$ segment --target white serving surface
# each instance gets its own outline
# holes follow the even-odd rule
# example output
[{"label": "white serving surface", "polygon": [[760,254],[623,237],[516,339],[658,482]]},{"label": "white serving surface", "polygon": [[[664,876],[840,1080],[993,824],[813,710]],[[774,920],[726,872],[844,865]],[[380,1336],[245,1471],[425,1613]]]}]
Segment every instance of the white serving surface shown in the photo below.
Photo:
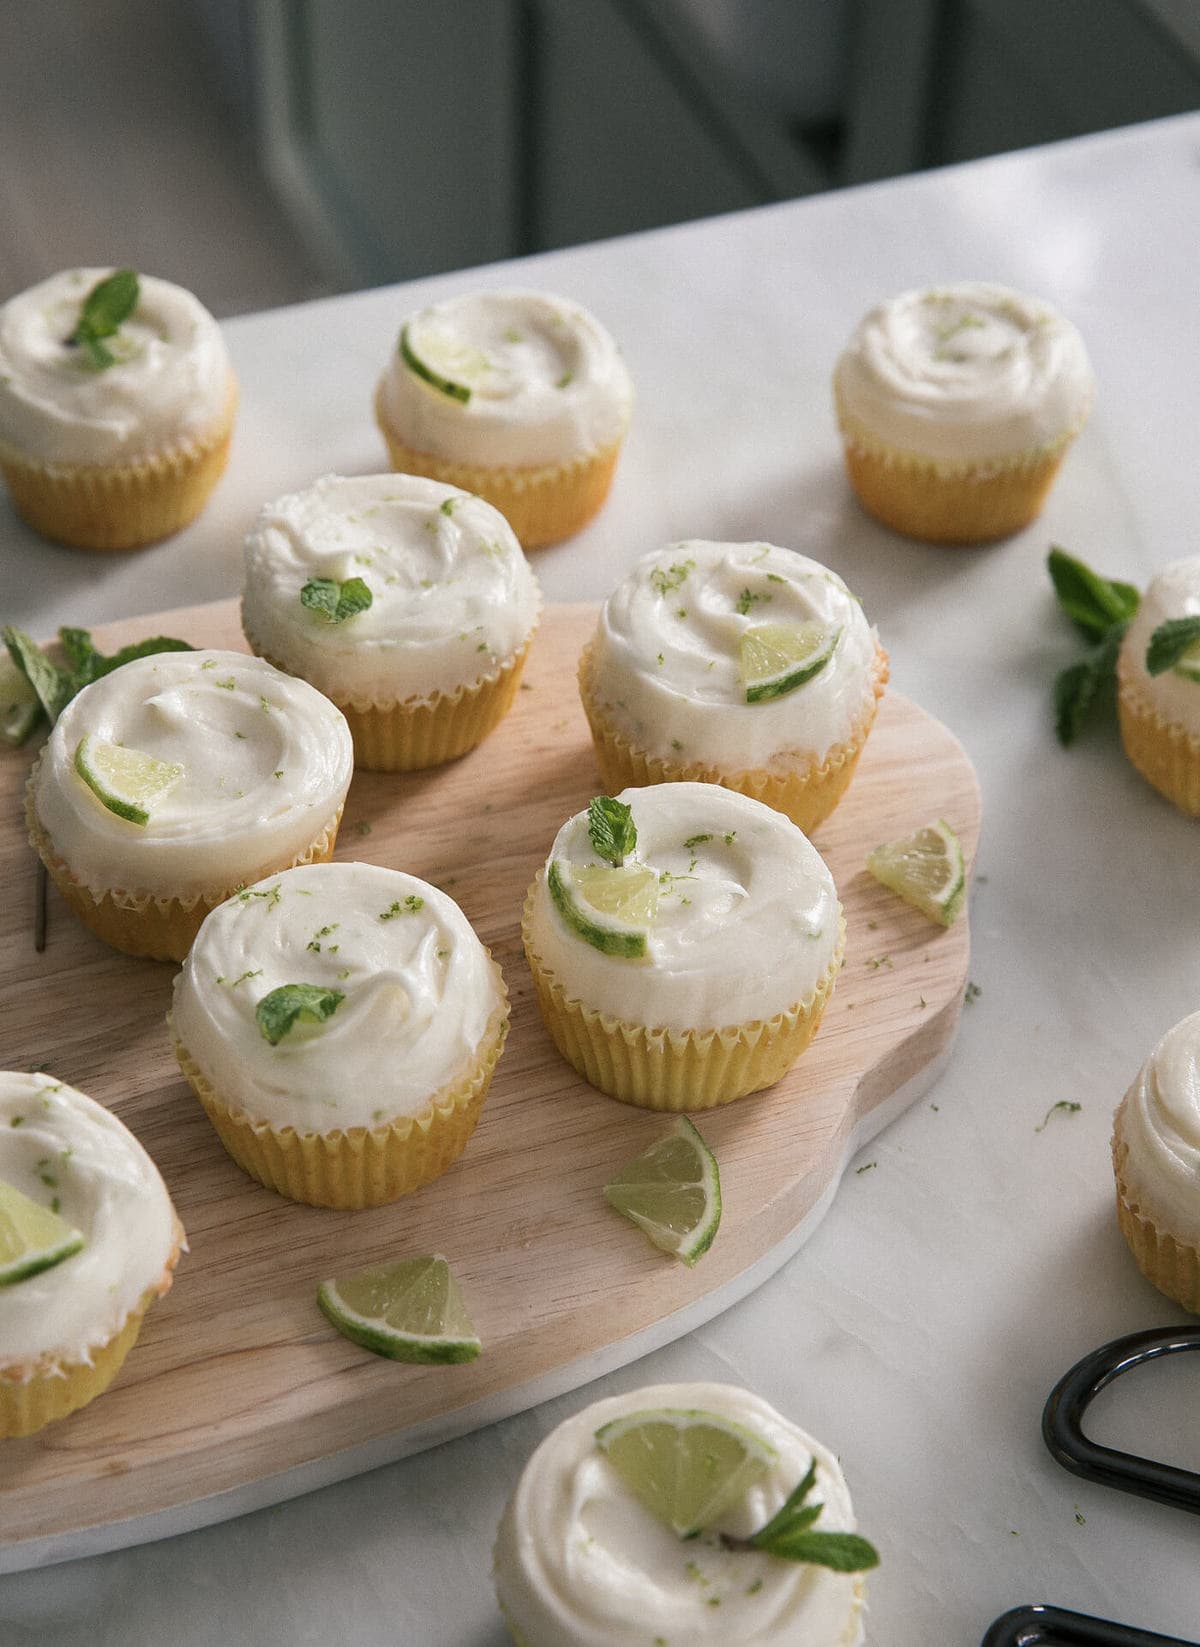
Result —
[{"label": "white serving surface", "polygon": [[[559,1419],[600,1396],[646,1383],[706,1379],[747,1384],[841,1455],[861,1526],[884,1555],[870,1587],[867,1647],[975,1646],[991,1618],[1020,1602],[1044,1601],[1186,1637],[1200,1635],[1196,1524],[1182,1513],[1082,1483],[1053,1464],[1039,1440],[1040,1408],[1053,1382],[1080,1354],[1121,1333],[1190,1319],[1142,1282],[1114,1224],[1108,1142],[1112,1110],[1159,1035],[1196,1006],[1199,825],[1174,812],[1124,763],[1114,731],[1097,730],[1069,753],[1055,745],[1049,684],[1078,646],[1053,606],[1043,560],[1052,541],[1136,584],[1195,548],[1198,503],[1194,282],[1200,116],[1190,116],[904,180],[241,320],[225,327],[243,398],[229,471],[199,522],[168,544],[131,556],[89,556],[41,543],[0,504],[5,617],[39,633],[236,593],[243,535],[264,501],[330,472],[367,473],[384,466],[370,395],[403,313],[473,284],[544,286],[584,302],[618,338],[639,391],[637,411],[609,504],[579,539],[535,557],[547,599],[600,599],[643,551],[691,536],[790,544],[835,567],[861,596],[891,655],[894,684],[950,725],[978,766],[986,820],[972,914],[979,999],[967,1007],[955,1053],[935,1089],[863,1150],[819,1228],[765,1285],[686,1337],[580,1387],[486,1429],[291,1502],[172,1539],[0,1579],[0,1640],[8,1647],[204,1647],[222,1639],[268,1647],[502,1646],[488,1573],[493,1529],[526,1456]],[[1037,524],[991,550],[933,549],[901,541],[860,513],[843,481],[828,378],[844,339],[871,305],[911,286],[991,279],[1046,298],[1079,325],[1098,373],[1097,404]],[[1184,1356],[1101,1398],[1090,1426],[1096,1438],[1199,1468],[1192,1367]]]}]

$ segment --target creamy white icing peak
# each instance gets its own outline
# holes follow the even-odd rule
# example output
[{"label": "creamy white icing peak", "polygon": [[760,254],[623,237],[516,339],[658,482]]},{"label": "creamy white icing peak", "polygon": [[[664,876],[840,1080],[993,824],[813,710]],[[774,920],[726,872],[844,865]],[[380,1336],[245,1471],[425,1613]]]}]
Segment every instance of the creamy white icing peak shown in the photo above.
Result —
[{"label": "creamy white icing peak", "polygon": [[1175,1024],[1154,1049],[1130,1089],[1123,1104],[1119,1127],[1129,1153],[1122,1170],[1129,1200],[1184,1245],[1200,1245],[1200,1011]]},{"label": "creamy white icing peak", "polygon": [[1135,691],[1164,721],[1184,727],[1192,736],[1200,737],[1200,684],[1169,670],[1151,677],[1146,668],[1146,653],[1153,631],[1166,621],[1200,614],[1200,557],[1193,557],[1170,564],[1150,582],[1122,643],[1122,675]]},{"label": "creamy white icing peak", "polygon": [[484,466],[534,467],[555,464],[605,449],[621,438],[631,415],[633,393],[629,375],[610,335],[587,310],[562,298],[529,290],[474,293],[435,304],[408,318],[405,325],[412,350],[446,377],[470,387],[470,399],[464,403],[434,387],[410,368],[397,349],[386,368],[379,386],[379,412],[400,440],[414,448],[451,461]]},{"label": "creamy white icing peak", "polygon": [[[376,1127],[425,1110],[435,1094],[470,1071],[489,1021],[504,1001],[497,970],[460,908],[444,893],[411,875],[371,864],[341,863],[297,867],[235,895],[208,915],[176,980],[173,1014],[174,1033],[227,1104],[254,1120],[307,1133]],[[309,983],[338,990],[345,996],[330,1018],[319,1024],[299,1023],[273,1047],[261,1034],[255,1016],[259,1000],[288,983]]]},{"label": "creamy white icing peak", "polygon": [[[390,474],[366,477],[327,476],[308,489],[268,504],[246,540],[243,621],[255,647],[343,702],[353,699],[382,703],[428,698],[473,683],[513,659],[529,640],[540,610],[539,586],[505,517],[482,499],[430,479]],[[347,579],[359,576],[371,590],[372,606],[340,624],[302,606],[299,592],[311,578]]]},{"label": "creamy white icing peak", "polygon": [[10,300],[0,311],[0,442],[40,461],[85,465],[122,462],[167,449],[213,430],[222,417],[231,389],[229,360],[217,322],[191,293],[167,281],[140,275],[138,306],[107,343],[117,363],[100,371],[90,366],[83,349],[65,343],[77,326],[84,298],[113,270],[87,268],[62,271]]},{"label": "creamy white icing peak", "polygon": [[0,1177],[37,1202],[52,1207],[85,1237],[82,1250],[38,1275],[0,1289],[0,1367],[47,1360],[80,1361],[113,1337],[146,1292],[162,1283],[178,1235],[174,1211],[158,1171],[138,1141],[112,1113],[78,1091],[44,1074],[0,1072]]},{"label": "creamy white icing peak", "polygon": [[[773,1016],[810,997],[831,966],[840,939],[841,913],[832,876],[814,847],[787,817],[750,798],[711,784],[675,783],[625,790],[619,798],[631,806],[637,830],[636,860],[660,873],[659,901],[644,960],[632,960],[603,953],[566,924],[550,897],[545,873],[538,878],[529,923],[533,951],[573,998],[632,1023],[678,1031],[710,1029]],[[591,847],[586,810],[566,821],[549,854],[569,881],[573,866],[601,863]]]},{"label": "creamy white icing peak", "polygon": [[[823,759],[834,746],[848,740],[873,706],[877,639],[858,602],[838,575],[807,556],[768,544],[687,540],[644,556],[604,604],[591,654],[591,696],[638,748],[677,763],[711,764],[729,772]],[[763,624],[796,625],[815,620],[840,636],[829,663],[809,681],[781,698],[748,704],[739,670],[739,645],[746,630]]]},{"label": "creamy white icing peak", "polygon": [[648,1647],[658,1638],[675,1647],[856,1647],[861,1642],[865,1587],[860,1577],[752,1552],[730,1552],[708,1537],[683,1542],[634,1498],[596,1445],[595,1434],[603,1425],[637,1412],[663,1408],[709,1411],[751,1429],[775,1450],[776,1460],[729,1516],[721,1530],[745,1538],[777,1511],[815,1460],[818,1471],[811,1501],[824,1504],[817,1528],[851,1532],[856,1526],[842,1470],[830,1452],[751,1392],[729,1385],[692,1383],[647,1387],[593,1404],[555,1428],[529,1460],[500,1524],[494,1554],[494,1580],[500,1604],[527,1647]]},{"label": "creamy white icing peak", "polygon": [[[258,878],[272,863],[298,855],[331,823],[346,794],[353,768],[352,740],[343,714],[313,687],[247,654],[214,650],[156,654],[127,664],[89,686],[69,704],[54,727],[32,779],[36,815],[53,848],[78,878],[96,890],[119,889],[168,896],[208,893]],[[74,769],[75,750],[85,734],[184,766],[177,786],[151,808],[147,826],[132,824],[107,809]]]},{"label": "creamy white icing peak", "polygon": [[963,283],[934,289],[908,291],[876,307],[863,319],[836,365],[834,381],[839,410],[881,443],[943,463],[987,463],[1050,447],[1077,432],[1087,418],[1094,392],[1094,376],[1077,328],[1045,303],[993,283]]}]

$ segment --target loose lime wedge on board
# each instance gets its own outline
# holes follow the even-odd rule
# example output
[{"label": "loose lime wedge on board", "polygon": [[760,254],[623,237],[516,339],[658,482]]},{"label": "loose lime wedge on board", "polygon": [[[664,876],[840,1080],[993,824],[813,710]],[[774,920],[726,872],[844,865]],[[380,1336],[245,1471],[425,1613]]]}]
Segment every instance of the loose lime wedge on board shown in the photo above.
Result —
[{"label": "loose lime wedge on board", "polygon": [[660,1139],[622,1169],[602,1191],[609,1204],[643,1230],[653,1245],[693,1266],[711,1245],[721,1221],[722,1204],[717,1160],[691,1121],[679,1116],[671,1133]]},{"label": "loose lime wedge on board", "polygon": [[949,928],[960,912],[965,899],[966,885],[965,865],[961,844],[952,829],[941,819],[903,839],[877,847],[867,855],[867,868],[874,877],[938,924]]},{"label": "loose lime wedge on board", "polygon": [[379,1264],[350,1276],[321,1282],[317,1295],[318,1306],[341,1333],[364,1348],[391,1359],[413,1363],[436,1364],[464,1363],[476,1359],[483,1348],[463,1305],[459,1289],[443,1256],[424,1255],[399,1261]]}]

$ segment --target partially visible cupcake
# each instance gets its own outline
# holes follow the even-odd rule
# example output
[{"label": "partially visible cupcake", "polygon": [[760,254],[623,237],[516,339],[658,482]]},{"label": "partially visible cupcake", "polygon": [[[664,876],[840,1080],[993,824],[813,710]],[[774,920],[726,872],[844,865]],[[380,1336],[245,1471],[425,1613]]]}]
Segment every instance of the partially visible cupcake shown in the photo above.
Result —
[{"label": "partially visible cupcake", "polygon": [[[72,1238],[59,1246],[67,1255],[54,1261],[50,1247],[29,1261],[27,1274],[0,1287],[0,1437],[26,1435],[90,1402],[108,1387],[135,1342],[147,1307],[169,1288],[185,1236],[160,1175],[142,1146],[113,1114],[83,1094],[46,1074],[0,1073],[0,1185],[62,1220]],[[22,1210],[0,1195],[0,1250],[9,1253]]]},{"label": "partially visible cupcake", "polygon": [[[859,1538],[843,1470],[833,1453],[750,1391],[731,1385],[691,1383],[647,1387],[593,1403],[552,1430],[527,1462],[500,1522],[493,1554],[493,1578],[499,1605],[517,1647],[650,1647],[654,1643],[700,1647],[860,1647],[866,1598],[862,1571],[877,1561],[874,1550]],[[668,1446],[672,1429],[704,1431],[714,1446],[709,1460],[713,1474],[744,1448],[758,1468],[743,1469],[741,1488],[699,1531],[682,1536],[647,1504],[615,1461],[618,1436],[640,1425],[650,1424],[652,1443]],[[794,1559],[747,1545],[808,1479],[810,1489],[802,1498],[808,1558]],[[859,1570],[841,1571],[820,1562],[823,1541],[832,1533],[839,1562]],[[663,1480],[647,1497],[670,1499],[670,1486]]]},{"label": "partially visible cupcake", "polygon": [[207,912],[240,887],[278,870],[330,857],[354,764],[350,732],[339,710],[311,686],[243,653],[201,650],[157,654],[125,664],[78,693],[59,718],[30,775],[26,808],[31,838],[68,906],[96,935],[127,953],[181,961]]},{"label": "partially visible cupcake", "polygon": [[1200,1314],[1200,1012],[1177,1023],[1155,1047],[1116,1112],[1112,1145],[1119,1223],[1142,1273],[1161,1292],[1194,1313]]},{"label": "partially visible cupcake", "polygon": [[1124,637],[1118,659],[1118,711],[1122,740],[1128,758],[1147,781],[1187,814],[1200,815],[1200,556],[1170,564],[1152,580]]},{"label": "partially visible cupcake", "polygon": [[242,622],[250,646],[277,666],[306,679],[338,704],[352,728],[357,765],[374,770],[409,770],[441,764],[471,750],[505,716],[513,701],[540,612],[540,590],[512,530],[498,511],[479,498],[427,478],[393,474],[369,477],[325,477],[310,488],[267,505],[246,541]]},{"label": "partially visible cupcake", "polygon": [[501,973],[460,909],[446,894],[411,875],[359,862],[300,867],[245,889],[208,916],[176,980],[170,1028],[179,1063],[233,1160],[259,1181],[294,1200],[342,1209],[385,1204],[439,1176],[461,1155],[475,1126],[508,1030],[507,996]]},{"label": "partially visible cupcake", "polygon": [[629,785],[687,781],[718,783],[768,803],[809,833],[833,810],[849,785],[887,680],[887,658],[859,603],[836,574],[804,555],[764,543],[730,544],[691,539],[643,557],[609,598],[580,664],[579,683],[603,781],[610,793]]},{"label": "partially visible cupcake", "polygon": [[526,900],[522,935],[543,1018],[559,1052],[594,1086],[621,1101],[656,1110],[692,1111],[724,1104],[778,1081],[815,1035],[840,969],[845,927],[833,879],[814,847],[785,816],[750,798],[714,785],[681,783],[626,790],[620,797],[601,797],[562,826]]},{"label": "partially visible cupcake", "polygon": [[191,293],[169,282],[136,273],[89,268],[63,271],[11,299],[0,311],[0,466],[15,508],[37,532],[70,546],[95,550],[128,550],[152,543],[182,528],[198,515],[226,465],[237,401],[237,387],[217,322]]},{"label": "partially visible cupcake", "polygon": [[376,416],[396,470],[442,480],[485,498],[504,514],[526,550],[574,535],[600,509],[607,495],[632,409],[633,393],[629,375],[611,337],[598,321],[579,305],[539,292],[512,290],[469,294],[429,306],[404,321],[397,349],[381,377],[375,400]]},{"label": "partially visible cupcake", "polygon": [[850,481],[864,509],[901,534],[935,543],[977,544],[1011,535],[1036,518],[1067,449],[1087,419],[1094,394],[1094,376],[1079,331],[1046,303],[998,285],[972,282],[904,293],[878,306],[863,319],[837,362],[832,386]]}]

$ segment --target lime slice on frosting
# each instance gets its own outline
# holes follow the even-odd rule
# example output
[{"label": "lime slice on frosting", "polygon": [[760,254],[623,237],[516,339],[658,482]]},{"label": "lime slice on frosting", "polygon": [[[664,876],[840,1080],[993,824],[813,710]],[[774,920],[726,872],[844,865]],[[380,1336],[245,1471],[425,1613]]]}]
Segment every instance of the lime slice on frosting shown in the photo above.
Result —
[{"label": "lime slice on frosting", "polygon": [[640,1227],[655,1246],[678,1257],[691,1267],[711,1245],[720,1223],[722,1207],[718,1167],[714,1156],[693,1124],[684,1116],[677,1119],[672,1133],[656,1142],[626,1166],[604,1188],[604,1195],[609,1204]]},{"label": "lime slice on frosting", "polygon": [[432,326],[422,327],[418,321],[407,324],[401,332],[400,353],[406,365],[418,376],[439,392],[464,404],[470,401],[473,392],[479,388],[491,369],[488,357],[479,350]]},{"label": "lime slice on frosting", "polygon": [[154,806],[174,788],[183,774],[184,767],[126,747],[104,741],[87,734],[79,741],[74,758],[75,769],[104,805],[117,816],[144,827]]},{"label": "lime slice on frosting", "polygon": [[575,865],[555,860],[550,863],[547,879],[549,894],[564,921],[576,934],[605,954],[628,959],[642,959],[647,953],[648,929],[654,922],[658,899],[658,874],[650,867],[632,862],[620,866],[598,865]]},{"label": "lime slice on frosting", "polygon": [[795,625],[767,624],[752,626],[743,631],[739,645],[739,670],[747,704],[770,701],[789,694],[815,677],[828,663],[840,637],[841,629],[830,630],[815,620]]},{"label": "lime slice on frosting", "polygon": [[341,1334],[376,1354],[400,1361],[429,1364],[464,1363],[475,1359],[483,1348],[464,1307],[459,1289],[443,1256],[425,1255],[399,1261],[379,1264],[348,1277],[323,1281],[316,1296],[320,1308]]},{"label": "lime slice on frosting", "polygon": [[966,880],[963,852],[957,836],[944,821],[939,820],[903,839],[877,847],[867,855],[867,868],[875,878],[937,923],[949,928],[960,912],[965,898]]},{"label": "lime slice on frosting", "polygon": [[1173,666],[1174,673],[1192,682],[1200,682],[1200,640],[1196,640],[1187,647]]},{"label": "lime slice on frosting", "polygon": [[24,742],[32,730],[41,712],[40,703],[30,682],[5,651],[0,654],[0,735],[5,743],[16,746]]},{"label": "lime slice on frosting", "polygon": [[672,1528],[682,1540],[711,1525],[744,1494],[775,1460],[775,1449],[751,1431],[716,1414],[698,1410],[660,1409],[635,1413],[606,1425],[596,1432],[596,1442],[626,1486],[655,1517]]},{"label": "lime slice on frosting", "polygon": [[14,1284],[48,1270],[79,1251],[84,1245],[84,1236],[58,1214],[32,1200],[6,1181],[0,1179],[0,1286]]}]

